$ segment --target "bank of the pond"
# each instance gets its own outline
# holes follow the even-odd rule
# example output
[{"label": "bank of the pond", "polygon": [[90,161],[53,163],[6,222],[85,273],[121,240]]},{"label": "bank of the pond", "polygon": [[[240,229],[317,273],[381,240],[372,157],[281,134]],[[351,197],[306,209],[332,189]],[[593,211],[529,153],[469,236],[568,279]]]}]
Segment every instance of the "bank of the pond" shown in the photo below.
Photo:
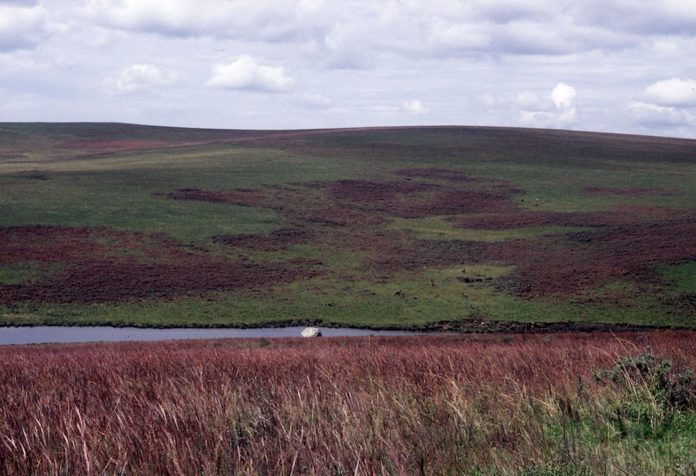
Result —
[{"label": "bank of the pond", "polygon": [[406,328],[363,328],[338,327],[311,322],[292,321],[280,326],[277,322],[265,327],[229,328],[221,327],[138,327],[101,325],[51,326],[34,325],[0,326],[0,345],[23,344],[99,342],[175,340],[188,339],[244,338],[277,338],[300,337],[303,330],[308,326],[320,328],[322,335],[328,337],[375,336],[399,336],[436,335],[470,333],[502,333],[509,334],[524,333],[607,332],[647,332],[665,330],[679,330],[671,327],[645,326],[618,324],[569,322],[458,321],[440,322],[425,326]]}]

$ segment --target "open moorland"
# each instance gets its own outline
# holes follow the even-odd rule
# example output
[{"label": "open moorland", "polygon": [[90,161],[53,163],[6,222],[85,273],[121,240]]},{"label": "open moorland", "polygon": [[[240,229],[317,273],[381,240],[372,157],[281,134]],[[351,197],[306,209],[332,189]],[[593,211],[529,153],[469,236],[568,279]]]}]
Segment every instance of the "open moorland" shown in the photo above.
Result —
[{"label": "open moorland", "polygon": [[696,471],[696,333],[690,330],[616,334],[478,335],[428,337],[194,341],[173,343],[30,346],[0,346],[0,473],[5,474],[521,474],[693,475]]},{"label": "open moorland", "polygon": [[465,330],[596,329],[604,326],[696,328],[696,141],[580,132],[470,127],[388,128],[299,131],[234,131],[165,128],[114,124],[5,124],[0,124],[0,323],[7,325],[58,324],[98,324],[152,326],[266,326],[296,323],[383,328],[444,328]]}]

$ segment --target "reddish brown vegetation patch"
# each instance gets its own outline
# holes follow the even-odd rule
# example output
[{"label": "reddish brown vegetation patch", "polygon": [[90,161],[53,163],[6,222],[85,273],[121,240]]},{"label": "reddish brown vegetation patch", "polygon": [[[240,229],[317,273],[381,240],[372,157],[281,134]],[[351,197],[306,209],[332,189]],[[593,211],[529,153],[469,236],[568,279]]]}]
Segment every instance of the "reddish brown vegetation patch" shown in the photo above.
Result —
[{"label": "reddish brown vegetation patch", "polygon": [[313,209],[296,209],[288,214],[294,220],[299,220],[305,223],[334,228],[353,228],[378,227],[389,222],[387,218],[373,212],[362,210],[358,208],[339,204],[329,204],[331,205]]},{"label": "reddish brown vegetation patch", "polygon": [[[520,296],[570,295],[584,289],[596,288],[612,282],[629,280],[639,284],[656,281],[654,270],[657,266],[696,260],[696,215],[675,218],[661,222],[642,222],[637,218],[622,217],[612,224],[612,214],[588,214],[590,220],[585,221],[586,215],[561,214],[562,220],[556,220],[553,214],[531,214],[541,219],[534,224],[585,226],[597,227],[596,231],[547,236],[490,243],[459,240],[414,240],[406,247],[394,242],[376,241],[374,245],[382,247],[370,260],[370,266],[385,272],[394,273],[400,270],[417,270],[426,267],[449,266],[464,263],[498,263],[515,266],[513,273],[501,282],[509,290]],[[531,226],[527,220],[523,226]]]},{"label": "reddish brown vegetation patch", "polygon": [[341,180],[331,184],[329,189],[333,198],[340,201],[365,205],[393,216],[409,218],[499,210],[509,208],[510,198],[517,190],[511,187],[504,188],[500,187],[483,189],[473,188],[465,188],[422,183],[402,182],[375,182],[352,180]]},{"label": "reddish brown vegetation patch", "polygon": [[378,202],[392,201],[399,195],[412,195],[421,192],[430,191],[438,188],[432,184],[414,183],[390,182],[376,182],[357,180],[339,180],[329,184],[329,191],[332,197],[340,201],[355,202],[365,202],[369,203]]},{"label": "reddish brown vegetation patch", "polygon": [[450,169],[436,168],[431,168],[400,169],[394,172],[395,175],[406,177],[407,179],[414,178],[418,178],[440,180],[462,183],[473,183],[480,182],[481,179],[469,176],[463,173]]},{"label": "reddish brown vegetation patch", "polygon": [[504,210],[509,208],[509,193],[503,192],[492,192],[469,190],[445,191],[434,193],[430,199],[412,203],[407,203],[389,210],[395,215],[406,218],[414,218],[432,216],[479,212],[488,212],[496,210]]},{"label": "reddish brown vegetation patch", "polygon": [[288,246],[309,241],[314,234],[310,231],[305,229],[289,228],[283,228],[266,235],[245,234],[231,235],[220,235],[213,238],[215,242],[227,245],[244,247],[250,249],[269,251],[286,249]]},{"label": "reddish brown vegetation patch", "polygon": [[383,223],[386,216],[412,218],[450,214],[489,212],[511,209],[511,196],[520,191],[504,182],[479,180],[476,187],[392,181],[378,182],[358,180],[339,180],[334,182],[313,182],[290,187],[274,186],[261,189],[238,189],[217,192],[194,189],[181,189],[165,195],[170,198],[178,200],[193,200],[226,203],[267,208],[281,212],[292,221],[303,220],[311,223],[334,222],[349,224],[354,217],[359,223],[372,224]]},{"label": "reddish brown vegetation patch", "polygon": [[660,223],[608,226],[597,231],[572,234],[567,238],[557,237],[545,237],[534,240],[519,240],[493,244],[483,256],[489,260],[497,260],[516,265],[516,270],[509,280],[516,293],[527,296],[540,296],[551,293],[570,294],[582,289],[596,288],[614,281],[632,280],[637,283],[656,280],[653,271],[657,266],[696,260],[696,217],[684,220],[676,220]]},{"label": "reddish brown vegetation patch", "polygon": [[552,225],[575,226],[581,221],[586,224],[583,226],[590,226],[586,220],[582,220],[575,214],[562,213],[538,211],[513,210],[511,205],[508,210],[501,211],[500,213],[491,213],[471,214],[461,218],[456,222],[456,226],[461,228],[495,230],[501,230]]},{"label": "reddish brown vegetation patch", "polygon": [[667,297],[662,300],[663,303],[668,306],[678,310],[680,314],[689,316],[696,320],[696,293],[689,294],[682,294],[675,297]]},{"label": "reddish brown vegetation patch", "polygon": [[546,226],[589,227],[627,226],[641,224],[648,226],[652,223],[658,224],[666,220],[688,220],[693,219],[694,213],[690,210],[679,210],[656,207],[636,206],[620,206],[605,212],[588,212],[574,213],[554,212],[517,209],[511,204],[510,209],[501,211],[497,213],[473,213],[459,217],[455,222],[455,226],[468,229],[497,230],[502,230]]},{"label": "reddish brown vegetation patch", "polygon": [[96,152],[103,152],[131,150],[138,150],[159,148],[167,146],[171,144],[165,141],[147,140],[113,140],[109,141],[93,140],[91,141],[74,141],[61,143],[59,147],[66,149],[76,149],[80,150],[84,149]]},{"label": "reddish brown vegetation patch", "polygon": [[[344,180],[249,190],[241,189],[223,192],[206,192],[198,190],[181,190],[172,194],[170,198],[208,200],[251,204],[276,210],[299,229],[314,228],[314,232],[282,231],[275,235],[255,237],[247,235],[219,237],[221,243],[256,249],[281,249],[289,244],[305,242],[361,253],[367,274],[386,276],[403,271],[417,271],[427,266],[448,266],[463,263],[499,263],[514,266],[515,270],[505,283],[508,289],[522,296],[566,295],[612,282],[630,280],[638,283],[654,279],[653,271],[656,266],[696,259],[696,214],[689,210],[670,210],[653,207],[622,207],[607,212],[565,213],[522,209],[513,197],[519,191],[502,180],[473,179],[456,171],[434,168],[397,170],[396,175],[406,179],[386,181]],[[454,215],[455,226],[477,229],[506,230],[525,227],[554,226],[594,228],[593,232],[538,237],[494,243],[486,243],[457,240],[414,240],[402,232],[387,231],[381,226],[394,217],[411,218]],[[411,182],[410,178],[437,180],[439,183]]]},{"label": "reddish brown vegetation patch", "polygon": [[115,249],[148,251],[147,241],[142,234],[116,231],[103,228],[86,228],[32,225],[4,228],[0,228],[0,264],[17,264],[27,261],[33,261],[41,263],[49,263],[77,261],[91,257],[107,255]]},{"label": "reddish brown vegetation patch", "polygon": [[480,263],[488,261],[491,246],[487,243],[461,240],[414,240],[406,247],[392,240],[377,241],[377,245],[381,246],[380,252],[374,254],[369,260],[370,266],[382,272],[395,273],[402,271],[416,271],[428,267],[444,267],[466,263]]},{"label": "reddish brown vegetation patch", "polygon": [[261,206],[264,202],[265,194],[259,190],[245,189],[239,189],[221,192],[211,191],[206,191],[198,189],[179,189],[164,196],[175,200],[194,201],[200,201],[218,203],[227,203],[251,207],[256,207]]},{"label": "reddish brown vegetation patch", "polygon": [[636,187],[632,188],[616,188],[594,187],[587,187],[584,189],[587,193],[600,195],[631,196],[641,197],[646,196],[669,196],[677,194],[679,191],[659,188],[640,188]]},{"label": "reddish brown vegetation patch", "polygon": [[138,299],[160,299],[181,296],[200,296],[210,292],[237,289],[248,289],[291,281],[300,275],[298,271],[243,262],[233,262],[193,259],[186,262],[147,264],[139,263],[133,260],[125,259],[72,263],[64,270],[35,284],[25,285],[8,285],[0,287],[0,300],[5,303],[27,302],[74,303],[112,302]]},{"label": "reddish brown vegetation patch", "polygon": [[[579,227],[600,227],[634,223],[638,220],[644,222],[653,218],[645,211],[638,209],[619,209],[609,212],[593,212],[571,213],[528,210],[511,208],[507,210],[503,210],[499,213],[486,213],[466,215],[457,220],[456,226],[462,228],[490,230],[502,230],[548,226]],[[662,209],[661,213],[670,215],[674,212]]]},{"label": "reddish brown vegetation patch", "polygon": [[72,228],[32,226],[0,229],[0,264],[15,264],[30,261],[38,262],[45,273],[53,263],[59,265],[58,269],[45,274],[33,283],[0,286],[0,302],[7,304],[22,302],[49,302],[53,303],[88,302],[110,302],[148,298],[168,298],[185,295],[202,295],[214,291],[256,288],[290,281],[301,276],[310,276],[314,274],[310,267],[278,264],[271,266],[242,261],[232,261],[210,255],[204,251],[187,249],[163,238],[104,229]]}]

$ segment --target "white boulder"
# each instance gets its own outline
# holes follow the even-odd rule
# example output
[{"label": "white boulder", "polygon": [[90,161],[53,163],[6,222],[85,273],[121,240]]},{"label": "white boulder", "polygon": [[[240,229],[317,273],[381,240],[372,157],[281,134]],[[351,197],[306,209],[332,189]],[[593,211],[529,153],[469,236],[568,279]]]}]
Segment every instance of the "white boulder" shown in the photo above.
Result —
[{"label": "white boulder", "polygon": [[301,333],[302,337],[321,337],[322,335],[321,331],[319,328],[315,327],[307,327]]}]

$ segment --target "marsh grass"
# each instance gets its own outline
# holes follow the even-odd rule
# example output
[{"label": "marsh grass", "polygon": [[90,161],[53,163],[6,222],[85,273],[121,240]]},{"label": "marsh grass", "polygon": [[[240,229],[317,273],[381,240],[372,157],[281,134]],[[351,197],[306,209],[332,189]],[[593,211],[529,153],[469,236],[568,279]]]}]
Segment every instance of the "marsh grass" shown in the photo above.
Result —
[{"label": "marsh grass", "polygon": [[[614,335],[516,336],[328,339],[313,341],[221,341],[172,343],[18,347],[0,349],[0,391],[5,398],[0,413],[0,472],[11,474],[433,474],[692,474],[696,466],[693,436],[696,420],[693,405],[666,405],[649,380],[635,375],[626,362],[638,360],[645,345],[674,369],[695,368],[694,332]],[[604,371],[621,377],[592,378]]]}]

